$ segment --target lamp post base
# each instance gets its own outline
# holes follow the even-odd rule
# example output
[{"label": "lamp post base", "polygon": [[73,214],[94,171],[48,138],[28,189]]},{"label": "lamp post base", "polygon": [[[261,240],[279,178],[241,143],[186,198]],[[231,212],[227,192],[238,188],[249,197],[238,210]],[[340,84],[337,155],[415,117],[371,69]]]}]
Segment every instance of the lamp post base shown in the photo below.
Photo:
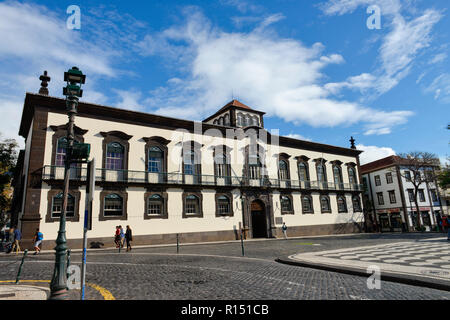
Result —
[{"label": "lamp post base", "polygon": [[67,300],[68,298],[68,293],[67,289],[63,289],[55,292],[52,292],[48,300]]}]

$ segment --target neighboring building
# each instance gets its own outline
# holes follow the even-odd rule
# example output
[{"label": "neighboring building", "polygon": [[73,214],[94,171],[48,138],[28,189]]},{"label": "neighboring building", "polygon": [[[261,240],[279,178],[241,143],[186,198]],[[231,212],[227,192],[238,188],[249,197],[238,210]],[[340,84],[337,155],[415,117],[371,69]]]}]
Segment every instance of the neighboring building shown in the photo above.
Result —
[{"label": "neighboring building", "polygon": [[[410,180],[412,173],[406,166],[405,160],[397,156],[390,156],[361,166],[361,170],[363,178],[363,184],[365,188],[365,195],[370,201],[372,208],[364,208],[370,211],[370,218],[367,219],[373,221],[378,225],[379,231],[386,232],[391,232],[414,231],[417,223],[416,208],[414,197],[414,187]],[[427,231],[433,230],[439,222],[443,211],[443,207],[439,196],[440,192],[438,185],[435,181],[427,184],[423,182],[419,187],[418,199],[419,205],[421,226],[425,226]],[[430,167],[430,170],[437,170],[439,166]]]},{"label": "neighboring building", "polygon": [[[287,223],[289,236],[360,232],[363,222],[359,165],[359,151],[354,148],[344,148],[272,135],[263,128],[263,112],[256,111],[234,99],[202,123],[80,102],[75,122],[75,140],[91,144],[91,156],[96,158],[96,185],[93,208],[93,228],[89,233],[89,242],[98,241],[111,246],[116,225],[131,225],[135,244],[174,243],[178,233],[182,242],[229,240],[238,239],[241,226],[247,238],[280,237],[282,222]],[[22,230],[24,240],[30,242],[37,227],[44,233],[44,248],[53,248],[59,226],[59,218],[62,207],[63,167],[66,150],[66,105],[64,99],[38,94],[26,93],[19,134],[25,138],[25,149],[19,161],[21,172],[16,180],[14,219]],[[81,246],[86,184],[86,167],[78,165],[72,169],[66,224],[68,244],[72,248]],[[252,130],[257,136],[246,137]],[[268,143],[263,143],[266,135]]]}]

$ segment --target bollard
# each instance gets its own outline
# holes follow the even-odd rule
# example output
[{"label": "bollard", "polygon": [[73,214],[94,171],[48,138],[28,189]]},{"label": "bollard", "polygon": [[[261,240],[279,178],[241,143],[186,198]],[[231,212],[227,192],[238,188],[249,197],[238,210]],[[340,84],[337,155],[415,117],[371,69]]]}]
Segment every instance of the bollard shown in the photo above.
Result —
[{"label": "bollard", "polygon": [[177,244],[177,255],[179,252],[179,235],[177,232],[176,236]]},{"label": "bollard", "polygon": [[241,246],[242,252],[242,256],[245,256],[244,247],[243,238],[242,229],[240,234],[241,242]]},{"label": "bollard", "polygon": [[21,273],[25,258],[28,252],[28,251],[29,250],[25,249],[21,263],[19,267],[18,273],[16,279],[16,284],[20,283],[19,282]]}]

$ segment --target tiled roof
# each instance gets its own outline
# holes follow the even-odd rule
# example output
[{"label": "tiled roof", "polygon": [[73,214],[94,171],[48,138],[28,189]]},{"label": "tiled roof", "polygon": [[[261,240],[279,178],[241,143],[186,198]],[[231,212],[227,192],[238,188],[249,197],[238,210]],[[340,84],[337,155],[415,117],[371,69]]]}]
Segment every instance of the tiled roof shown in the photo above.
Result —
[{"label": "tiled roof", "polygon": [[361,165],[361,173],[363,174],[384,168],[389,167],[397,163],[400,159],[398,156],[389,156],[385,158],[384,158],[368,163],[364,165]]}]

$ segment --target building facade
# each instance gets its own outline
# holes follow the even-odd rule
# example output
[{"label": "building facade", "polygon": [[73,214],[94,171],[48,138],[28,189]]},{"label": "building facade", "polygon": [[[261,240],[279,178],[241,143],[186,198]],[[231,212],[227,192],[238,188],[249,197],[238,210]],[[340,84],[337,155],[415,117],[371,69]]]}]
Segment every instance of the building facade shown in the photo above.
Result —
[{"label": "building facade", "polygon": [[[370,211],[370,215],[368,219],[374,222],[378,226],[378,230],[382,232],[400,232],[415,231],[417,224],[417,216],[414,192],[414,186],[411,180],[412,172],[404,162],[405,161],[397,156],[390,156],[361,166],[362,178],[365,191],[364,197],[369,200],[366,210]],[[420,214],[420,223],[429,231],[435,230],[441,219],[444,210],[439,195],[440,191],[437,182],[434,181],[429,183],[423,183],[419,185],[418,198]],[[430,167],[429,170],[434,170],[439,167]]]},{"label": "building facade", "polygon": [[[234,100],[201,123],[80,102],[75,122],[75,141],[91,144],[90,158],[96,158],[96,183],[93,206],[92,229],[89,233],[89,242],[101,242],[108,246],[112,245],[116,225],[132,227],[135,244],[175,243],[178,233],[183,243],[204,241],[237,240],[242,229],[246,238],[277,237],[281,235],[281,225],[286,222],[289,236],[360,232],[364,221],[362,206],[359,161],[361,151],[294,139],[272,134],[264,129],[263,113]],[[15,191],[13,221],[22,231],[25,243],[30,243],[37,227],[44,235],[43,248],[53,248],[59,226],[62,203],[67,118],[65,100],[43,94],[27,93],[19,133],[25,140],[25,148],[21,153],[18,164],[21,170],[15,180]],[[86,185],[86,168],[84,164],[72,166],[68,201],[66,232],[69,248],[81,247]]]}]

